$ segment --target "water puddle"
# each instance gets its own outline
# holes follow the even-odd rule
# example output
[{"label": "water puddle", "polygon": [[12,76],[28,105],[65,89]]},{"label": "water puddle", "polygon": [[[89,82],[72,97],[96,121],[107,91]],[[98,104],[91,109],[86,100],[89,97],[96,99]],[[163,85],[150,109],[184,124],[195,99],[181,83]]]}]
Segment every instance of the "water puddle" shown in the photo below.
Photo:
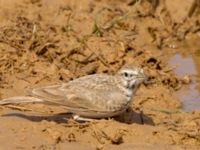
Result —
[{"label": "water puddle", "polygon": [[[170,58],[169,65],[173,66],[178,65],[178,66],[175,70],[176,74],[181,77],[188,75],[192,75],[197,77],[198,79],[198,75],[200,78],[200,56],[191,54],[187,54],[187,55],[177,53],[179,54],[175,54],[171,59]],[[200,84],[197,80],[193,80],[191,84],[185,89],[180,90],[177,94],[182,103],[182,108],[185,112],[186,111],[200,110]]]}]

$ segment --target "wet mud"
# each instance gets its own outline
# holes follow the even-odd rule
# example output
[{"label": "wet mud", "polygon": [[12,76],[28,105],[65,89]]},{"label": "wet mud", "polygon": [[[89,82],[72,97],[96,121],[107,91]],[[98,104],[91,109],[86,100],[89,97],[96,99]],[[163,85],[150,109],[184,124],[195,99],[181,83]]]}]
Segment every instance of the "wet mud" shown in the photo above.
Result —
[{"label": "wet mud", "polygon": [[70,114],[62,107],[39,104],[27,104],[0,106],[0,149],[16,149],[59,150],[69,149],[98,150],[109,149],[166,150],[200,150],[200,47],[199,43],[200,37],[200,0],[183,1],[179,0],[170,1],[158,0],[143,0],[139,1],[129,0],[113,0],[109,1],[103,0],[84,0],[80,1],[60,0],[55,1],[51,0],[9,0],[5,1],[0,0],[0,99],[18,95],[23,95],[32,88],[47,85],[64,82],[89,74],[100,73],[114,74],[123,64],[135,64],[143,68],[148,76],[148,82],[142,85],[138,90],[129,109],[123,114],[114,118],[97,120],[92,122],[79,123],[69,118]]}]

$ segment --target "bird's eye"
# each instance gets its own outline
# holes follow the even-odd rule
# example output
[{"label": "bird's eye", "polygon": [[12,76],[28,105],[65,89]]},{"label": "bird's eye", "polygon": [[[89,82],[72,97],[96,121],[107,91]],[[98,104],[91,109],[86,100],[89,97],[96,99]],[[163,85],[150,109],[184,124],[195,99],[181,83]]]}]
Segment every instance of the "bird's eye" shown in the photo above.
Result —
[{"label": "bird's eye", "polygon": [[125,77],[128,77],[128,73],[126,71],[124,74]]}]

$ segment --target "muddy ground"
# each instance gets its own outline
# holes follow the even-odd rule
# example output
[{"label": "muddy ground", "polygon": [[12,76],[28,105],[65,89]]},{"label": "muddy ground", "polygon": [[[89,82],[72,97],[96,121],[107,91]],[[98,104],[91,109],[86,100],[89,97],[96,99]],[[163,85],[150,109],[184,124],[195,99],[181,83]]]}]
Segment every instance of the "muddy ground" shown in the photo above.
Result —
[{"label": "muddy ground", "polygon": [[30,88],[68,81],[88,74],[101,73],[114,74],[123,64],[137,64],[144,69],[149,78],[148,84],[143,84],[137,92],[130,109],[124,114],[116,118],[104,119],[87,123],[77,123],[71,119],[67,120],[66,110],[60,107],[35,104],[0,106],[0,149],[18,149],[57,150],[71,149],[96,150],[107,149],[144,150],[148,149],[157,150],[196,150],[200,149],[200,110],[185,112],[181,109],[180,99],[176,96],[176,92],[187,86],[194,78],[189,76],[178,77],[175,72],[176,65],[172,66],[168,64],[170,57],[184,48],[184,43],[194,43],[187,50],[199,54],[199,47],[195,45],[200,39],[200,0],[175,0],[171,1],[159,0],[143,0],[139,1],[129,0],[80,0],[10,0],[0,0],[0,99],[18,95],[24,95]]}]

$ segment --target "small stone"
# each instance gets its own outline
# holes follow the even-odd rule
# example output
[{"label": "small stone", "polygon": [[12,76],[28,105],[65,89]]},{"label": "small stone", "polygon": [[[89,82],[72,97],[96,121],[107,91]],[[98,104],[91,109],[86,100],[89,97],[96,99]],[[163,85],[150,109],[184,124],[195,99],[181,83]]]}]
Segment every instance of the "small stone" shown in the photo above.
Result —
[{"label": "small stone", "polygon": [[101,150],[105,147],[101,144],[100,144],[96,146],[96,150]]},{"label": "small stone", "polygon": [[61,79],[65,80],[66,81],[67,81],[73,76],[71,72],[68,70],[64,69],[60,69],[59,74]]},{"label": "small stone", "polygon": [[183,84],[187,84],[191,83],[191,78],[187,75],[185,76],[181,79],[181,80]]}]

